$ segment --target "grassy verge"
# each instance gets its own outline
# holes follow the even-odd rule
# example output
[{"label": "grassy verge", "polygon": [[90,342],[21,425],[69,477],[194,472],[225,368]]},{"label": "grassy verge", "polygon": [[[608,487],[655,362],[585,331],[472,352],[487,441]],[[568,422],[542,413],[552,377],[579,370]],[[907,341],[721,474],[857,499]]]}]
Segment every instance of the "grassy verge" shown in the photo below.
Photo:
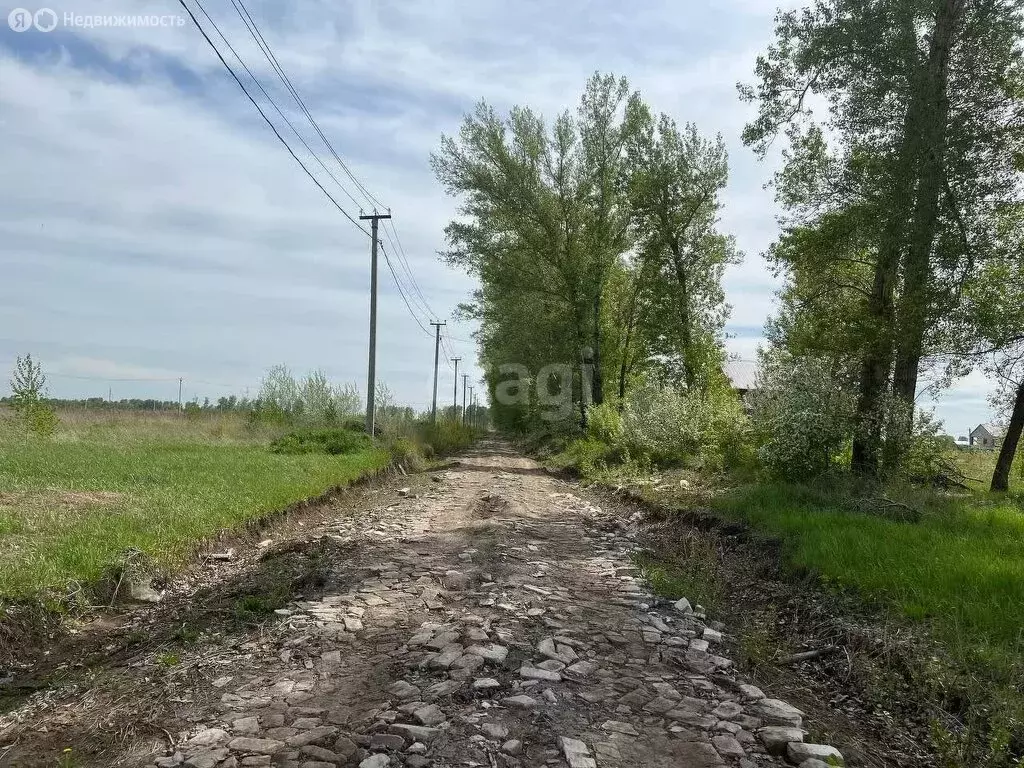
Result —
[{"label": "grassy verge", "polygon": [[827,490],[797,486],[752,484],[728,490],[711,501],[711,508],[727,518],[746,521],[757,530],[783,542],[787,560],[796,568],[814,573],[833,586],[848,588],[885,603],[889,608],[910,619],[924,621],[955,648],[1005,664],[1024,657],[1024,512],[1018,500],[974,495],[958,498],[924,497],[918,507],[923,513],[918,523],[901,522],[851,510],[844,496]]},{"label": "grassy verge", "polygon": [[196,422],[162,415],[146,416],[128,414],[102,418],[67,418],[53,439],[27,438],[16,429],[0,429],[0,597],[18,599],[43,595],[60,597],[104,578],[129,550],[140,550],[149,566],[170,569],[186,560],[202,540],[386,466],[391,459],[387,450],[365,446],[339,456],[322,453],[283,454],[267,450],[271,432],[247,429],[241,417],[214,417]]}]

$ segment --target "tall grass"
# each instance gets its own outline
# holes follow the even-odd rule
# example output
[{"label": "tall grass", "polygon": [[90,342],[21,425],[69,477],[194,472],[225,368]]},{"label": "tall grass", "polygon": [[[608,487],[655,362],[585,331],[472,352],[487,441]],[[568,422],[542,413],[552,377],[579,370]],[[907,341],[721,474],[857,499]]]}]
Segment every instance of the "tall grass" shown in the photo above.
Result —
[{"label": "tall grass", "polygon": [[62,414],[62,424],[53,439],[29,438],[17,429],[0,427],[0,596],[20,598],[45,593],[57,595],[97,580],[129,550],[140,550],[154,568],[171,568],[189,557],[199,542],[220,532],[386,466],[391,457],[383,447],[369,447],[339,456],[320,453],[289,455],[271,453],[266,446],[280,430],[247,424],[243,415],[212,415],[193,421],[171,414],[76,414]]},{"label": "tall grass", "polygon": [[918,503],[924,514],[918,523],[901,522],[852,510],[841,493],[815,487],[773,484],[744,486],[720,496],[711,503],[721,514],[751,523],[756,529],[782,541],[790,564],[814,572],[838,587],[855,589],[864,596],[879,600],[907,617],[929,622],[943,638],[957,646],[992,658],[1024,658],[1024,510],[1019,497],[990,497],[983,495],[950,498],[932,494],[920,496]]}]

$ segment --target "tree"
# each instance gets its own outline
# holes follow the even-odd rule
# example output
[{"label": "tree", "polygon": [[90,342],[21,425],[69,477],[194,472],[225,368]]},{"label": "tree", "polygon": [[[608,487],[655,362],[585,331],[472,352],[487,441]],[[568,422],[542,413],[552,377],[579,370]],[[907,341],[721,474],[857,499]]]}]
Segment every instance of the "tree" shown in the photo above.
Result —
[{"label": "tree", "polygon": [[1024,427],[1024,311],[1024,260],[1020,255],[1024,246],[1024,207],[1010,207],[1003,211],[994,239],[998,246],[996,251],[965,289],[964,312],[972,321],[961,325],[974,335],[971,353],[967,356],[968,366],[961,365],[958,372],[963,373],[979,358],[983,360],[986,373],[998,383],[993,400],[996,410],[1008,421],[991,483],[991,491],[1008,491],[1011,470]]},{"label": "tree", "polygon": [[[922,363],[949,331],[945,318],[956,317],[962,287],[986,255],[991,222],[999,207],[1015,195],[1013,165],[1022,135],[1015,107],[1020,73],[1021,0],[819,0],[811,7],[778,15],[775,44],[757,61],[758,86],[741,88],[742,96],[759,104],[759,115],[746,129],[743,138],[763,156],[784,127],[788,141],[784,167],[776,178],[779,200],[787,210],[789,226],[820,228],[829,216],[857,224],[847,233],[866,246],[858,249],[869,278],[858,307],[859,396],[853,450],[853,468],[871,475],[879,474],[884,440],[887,467],[897,469],[913,424],[913,404]],[[828,143],[810,106],[821,99],[827,106]],[[886,414],[886,401],[896,404],[891,420]]]},{"label": "tree", "polygon": [[46,377],[39,362],[33,360],[31,354],[17,357],[11,384],[13,408],[19,412],[27,411],[39,404],[45,392]]},{"label": "tree", "polygon": [[527,107],[515,107],[504,117],[482,103],[465,121],[457,138],[445,137],[431,164],[448,193],[461,199],[460,218],[448,225],[446,261],[477,276],[480,286],[459,313],[478,322],[481,357],[493,405],[489,417],[505,429],[527,429],[552,413],[552,400],[567,397],[586,426],[588,396],[595,407],[616,396],[620,408],[630,387],[650,379],[702,388],[721,383],[723,326],[728,312],[720,282],[726,266],[740,259],[732,239],[718,231],[719,196],[728,179],[727,159],[721,138],[708,140],[691,124],[681,129],[665,115],[655,121],[649,108],[623,79],[597,74],[589,80],[575,114],[562,113],[549,125]]},{"label": "tree", "polygon": [[55,410],[44,400],[46,380],[41,363],[34,361],[30,354],[23,357],[17,357],[11,384],[12,395],[10,400],[13,408],[30,432],[42,436],[49,436],[57,426],[58,420]]},{"label": "tree", "polygon": [[[444,137],[440,150],[431,157],[433,169],[448,193],[461,198],[460,218],[445,229],[450,248],[445,259],[478,276],[482,286],[470,311],[482,323],[481,350],[493,389],[500,364],[515,361],[537,369],[550,362],[578,363],[585,358],[593,359],[593,402],[603,401],[605,378],[616,366],[605,354],[603,328],[605,292],[614,269],[629,248],[629,207],[621,183],[638,95],[630,92],[627,80],[596,74],[588,82],[575,116],[562,112],[550,127],[528,107],[514,107],[504,119],[483,102],[465,120],[458,138]],[[582,382],[577,382],[582,416]]]},{"label": "tree", "polygon": [[651,319],[656,320],[655,352],[668,362],[679,355],[682,381],[689,387],[707,384],[710,377],[721,372],[722,331],[729,311],[721,284],[725,266],[742,260],[732,238],[718,232],[719,196],[728,181],[728,161],[722,137],[710,141],[701,136],[695,124],[686,124],[682,132],[671,118],[662,114],[656,123],[645,106],[637,104],[636,127],[630,147],[629,191],[633,209],[633,228],[639,254],[638,287],[648,287]]},{"label": "tree", "polygon": [[1002,358],[997,365],[997,369],[1003,378],[1002,399],[1004,412],[1009,414],[1006,430],[994,470],[990,489],[994,492],[1005,492],[1009,490],[1009,479],[1012,466],[1024,429],[1024,342],[1018,342],[1012,350],[1005,350]]}]

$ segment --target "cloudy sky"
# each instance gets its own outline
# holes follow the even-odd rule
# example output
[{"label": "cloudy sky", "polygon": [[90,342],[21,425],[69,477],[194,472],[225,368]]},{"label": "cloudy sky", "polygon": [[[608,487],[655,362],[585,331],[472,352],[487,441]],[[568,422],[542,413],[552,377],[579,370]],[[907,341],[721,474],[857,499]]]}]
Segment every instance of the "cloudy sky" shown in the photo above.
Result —
[{"label": "cloudy sky", "polygon": [[[16,6],[0,4],[0,368],[8,370],[15,356],[30,351],[46,363],[55,396],[177,397],[178,376],[185,379],[186,398],[254,391],[265,368],[281,361],[299,372],[322,366],[332,378],[365,387],[369,270],[368,240],[333,207],[284,150],[173,0],[51,0],[56,30],[15,32],[4,21]],[[775,4],[767,0],[652,0],[633,7],[607,0],[473,0],[265,0],[246,4],[280,62],[337,151],[374,197],[392,209],[397,233],[429,310],[449,325],[451,350],[471,363],[468,372],[478,379],[470,326],[452,321],[451,312],[473,287],[471,279],[440,264],[436,255],[456,204],[444,195],[429,170],[428,155],[481,97],[501,109],[524,102],[550,115],[575,104],[586,78],[597,69],[627,76],[654,108],[726,137],[733,171],[722,217],[724,230],[735,234],[747,260],[728,274],[730,352],[752,357],[777,286],[759,256],[778,233],[771,194],[762,190],[773,165],[758,162],[737,137],[751,109],[737,100],[735,82],[749,79],[755,57],[770,40]],[[412,319],[382,261],[377,372],[402,401],[424,408],[429,402],[434,340],[419,327],[432,319],[424,307]],[[228,0],[204,0],[205,9],[335,175],[345,178],[302,119]],[[970,378],[939,401],[939,413],[957,435],[988,417],[985,380]],[[77,27],[67,15],[175,15],[187,23],[154,27]],[[351,213],[359,207],[345,197],[272,112],[307,164]],[[442,367],[441,392],[451,392],[452,370]]]}]

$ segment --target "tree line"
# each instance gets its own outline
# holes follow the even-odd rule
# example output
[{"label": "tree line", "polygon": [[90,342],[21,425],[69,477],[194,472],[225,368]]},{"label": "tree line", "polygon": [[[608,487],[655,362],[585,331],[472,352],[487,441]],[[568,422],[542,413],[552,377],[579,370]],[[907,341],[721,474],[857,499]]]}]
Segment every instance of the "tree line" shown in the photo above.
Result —
[{"label": "tree line", "polygon": [[[824,360],[857,395],[850,425],[852,469],[874,477],[898,472],[912,446],[916,403],[926,374],[942,385],[980,364],[1001,378],[1004,404],[1011,388],[1013,417],[1003,447],[1011,459],[1024,421],[1024,347],[1024,272],[1020,183],[1024,73],[1020,45],[1024,4],[1017,0],[825,0],[777,16],[774,44],[757,60],[756,84],[740,87],[742,97],[758,106],[758,117],[745,128],[743,140],[763,156],[780,136],[784,142],[783,165],[773,182],[783,212],[783,233],[769,255],[785,282],[782,311],[772,324],[772,343],[792,354]],[[993,488],[1005,490],[1009,463],[993,479]]]},{"label": "tree line", "polygon": [[[753,83],[739,85],[739,97],[757,106],[756,117],[743,130],[742,141],[762,157],[781,146],[781,168],[771,182],[781,209],[781,234],[766,256],[784,282],[779,311],[769,322],[761,369],[761,421],[752,430],[761,447],[787,436],[762,432],[788,429],[814,406],[799,464],[809,473],[841,462],[859,474],[880,479],[906,472],[921,436],[935,436],[935,424],[915,406],[926,386],[937,391],[978,366],[1001,382],[994,402],[1010,421],[992,488],[1004,490],[1024,422],[1024,213],[1021,197],[1024,0],[820,0],[804,8],[777,14],[774,40],[757,62]],[[537,394],[508,406],[493,396],[503,381],[502,365],[515,362],[535,372],[556,361],[578,365],[570,387],[578,423],[586,427],[591,410],[609,404],[625,414],[632,396],[655,387],[702,398],[725,387],[723,331],[729,312],[721,285],[725,268],[742,260],[733,238],[720,230],[718,215],[729,172],[724,140],[654,111],[625,79],[598,73],[589,80],[577,108],[548,121],[528,106],[515,106],[504,115],[482,101],[431,157],[434,171],[447,192],[459,199],[458,218],[447,225],[444,259],[479,278],[480,287],[459,311],[480,322],[479,341],[498,425],[529,430],[542,426]],[[553,382],[532,381],[541,396]]]},{"label": "tree line", "polygon": [[[460,312],[480,322],[479,340],[496,422],[504,427],[527,428],[539,421],[536,395],[530,404],[509,406],[494,396],[504,363],[516,363],[535,373],[554,361],[580,365],[570,384],[581,422],[587,423],[587,407],[622,400],[629,390],[647,377],[689,388],[709,388],[721,383],[723,327],[728,314],[720,281],[726,266],[740,259],[733,239],[718,230],[719,199],[729,176],[723,138],[703,136],[694,124],[679,125],[666,114],[656,115],[625,79],[597,73],[588,82],[576,112],[562,112],[550,124],[528,107],[514,107],[506,117],[483,102],[466,118],[458,137],[445,137],[431,162],[447,192],[461,197],[460,218],[448,225],[446,260],[480,278],[480,288]],[[546,390],[550,382],[531,382]]]}]

